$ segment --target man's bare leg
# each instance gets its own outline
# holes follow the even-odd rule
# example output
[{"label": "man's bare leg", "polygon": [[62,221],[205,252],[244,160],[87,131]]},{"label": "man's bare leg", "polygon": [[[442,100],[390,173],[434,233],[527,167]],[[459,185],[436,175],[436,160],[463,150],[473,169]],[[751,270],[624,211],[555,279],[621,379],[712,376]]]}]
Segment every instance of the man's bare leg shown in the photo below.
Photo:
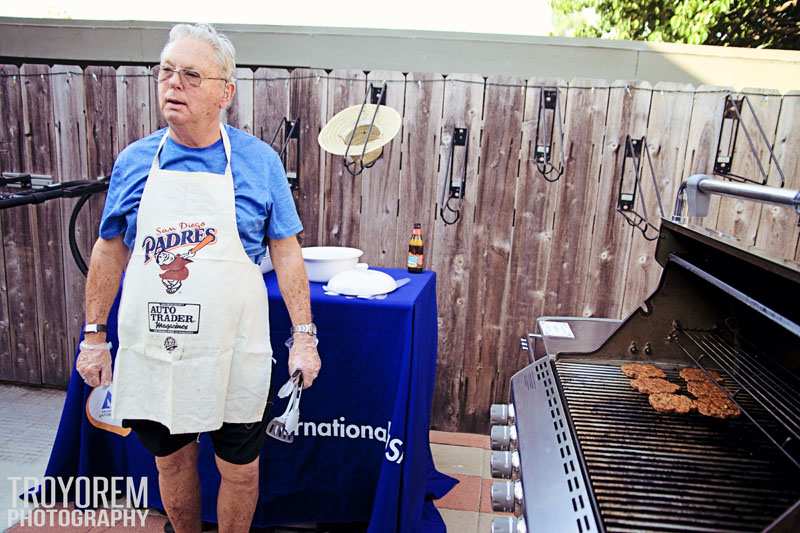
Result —
[{"label": "man's bare leg", "polygon": [[179,450],[165,457],[156,457],[156,463],[159,473],[159,486],[161,498],[170,521],[176,533],[201,533],[201,506],[199,476],[197,468],[198,446],[197,442],[192,442]]},{"label": "man's bare leg", "polygon": [[259,475],[259,459],[257,458],[250,463],[242,465],[233,464],[215,456],[217,466],[221,475],[221,482],[218,495],[217,512],[219,533],[245,533],[249,531],[258,499]]}]

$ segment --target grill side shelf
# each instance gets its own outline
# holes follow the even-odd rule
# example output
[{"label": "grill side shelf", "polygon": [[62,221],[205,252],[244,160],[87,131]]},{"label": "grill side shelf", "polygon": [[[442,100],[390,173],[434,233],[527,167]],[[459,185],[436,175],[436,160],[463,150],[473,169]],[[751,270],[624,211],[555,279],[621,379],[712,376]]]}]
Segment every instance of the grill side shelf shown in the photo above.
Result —
[{"label": "grill side shelf", "polygon": [[517,411],[516,425],[518,434],[522,481],[524,493],[524,511],[529,531],[555,531],[585,533],[604,533],[598,510],[591,492],[586,471],[562,395],[556,374],[549,358],[543,358],[520,371],[511,380],[512,400]]}]

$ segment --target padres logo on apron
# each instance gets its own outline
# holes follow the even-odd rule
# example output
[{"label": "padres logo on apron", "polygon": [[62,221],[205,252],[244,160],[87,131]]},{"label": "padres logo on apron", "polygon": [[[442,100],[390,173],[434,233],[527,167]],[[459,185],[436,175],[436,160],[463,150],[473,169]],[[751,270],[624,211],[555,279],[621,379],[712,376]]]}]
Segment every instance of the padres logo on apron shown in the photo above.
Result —
[{"label": "padres logo on apron", "polygon": [[225,422],[251,423],[262,419],[267,400],[271,370],[267,294],[260,269],[246,254],[237,230],[230,144],[224,125],[220,126],[227,162],[224,174],[164,170],[159,168],[159,155],[169,132],[162,137],[151,166],[138,211],[135,245],[126,270],[118,317],[119,347],[114,368],[112,416],[117,419],[147,419],[163,423],[173,434],[216,430]]}]

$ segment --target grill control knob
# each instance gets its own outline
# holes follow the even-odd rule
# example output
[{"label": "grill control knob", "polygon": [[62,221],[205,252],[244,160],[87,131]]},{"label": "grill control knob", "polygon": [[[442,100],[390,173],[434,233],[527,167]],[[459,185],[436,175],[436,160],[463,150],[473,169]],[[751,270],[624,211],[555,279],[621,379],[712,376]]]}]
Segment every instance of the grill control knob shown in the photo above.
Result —
[{"label": "grill control knob", "polygon": [[492,451],[490,459],[491,476],[495,478],[511,479],[519,472],[520,462],[519,452],[515,451]]},{"label": "grill control knob", "polygon": [[500,517],[494,519],[491,526],[491,533],[527,533],[527,528],[523,519],[519,519],[514,517]]},{"label": "grill control knob", "polygon": [[492,404],[490,408],[490,423],[493,425],[500,425],[513,424],[515,421],[515,410],[513,404]]},{"label": "grill control knob", "polygon": [[515,426],[500,425],[496,425],[491,427],[490,439],[491,443],[491,450],[500,451],[515,449],[517,440],[517,432]]},{"label": "grill control knob", "polygon": [[491,487],[491,500],[493,510],[499,512],[514,512],[523,505],[522,481],[513,481],[503,480],[494,482]]}]

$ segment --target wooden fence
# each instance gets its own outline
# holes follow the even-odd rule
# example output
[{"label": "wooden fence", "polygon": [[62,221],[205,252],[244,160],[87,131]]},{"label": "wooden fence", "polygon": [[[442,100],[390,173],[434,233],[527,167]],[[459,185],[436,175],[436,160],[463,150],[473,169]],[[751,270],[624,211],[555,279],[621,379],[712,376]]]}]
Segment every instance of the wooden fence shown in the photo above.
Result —
[{"label": "wooden fence", "polygon": [[[661,272],[653,257],[654,243],[646,240],[615,211],[626,135],[646,136],[665,210],[671,212],[677,186],[688,174],[712,171],[726,88],[616,81],[524,79],[476,75],[261,68],[238,70],[237,95],[227,121],[269,142],[284,117],[301,120],[301,168],[296,169],[291,144],[287,170],[300,172],[300,188],[295,197],[305,229],[302,243],[357,246],[365,251],[364,260],[374,265],[403,266],[411,224],[422,222],[428,266],[438,273],[439,357],[432,426],[445,430],[484,431],[488,423],[488,404],[506,399],[509,376],[527,362],[518,347],[520,337],[533,328],[535,318],[543,314],[624,317],[653,289]],[[117,153],[127,144],[164,125],[157,112],[155,85],[146,68],[25,64],[0,66],[0,167],[4,170],[51,174],[59,181],[109,175]],[[77,335],[83,321],[83,280],[68,251],[67,226],[74,199],[0,211],[0,380],[64,387],[68,378]],[[403,130],[373,167],[354,179],[342,168],[341,159],[320,151],[316,139],[321,126],[340,109],[361,102],[370,81],[387,81],[387,103],[403,114]],[[783,208],[727,200],[717,201],[703,223],[779,257],[799,261],[797,214]],[[786,187],[800,188],[800,93],[747,91],[787,177]],[[559,181],[550,184],[538,173],[531,149],[537,127],[540,87],[558,87],[566,142],[554,142],[554,162],[563,150],[567,169]],[[453,171],[467,176],[461,220],[447,226],[438,215],[439,194],[447,176],[448,134],[456,127],[468,127],[468,159],[458,150]],[[104,198],[97,194],[78,219],[78,241],[86,258],[95,238]],[[740,138],[732,171],[756,178],[756,162]],[[649,171],[645,166],[641,189],[651,221],[658,224],[658,208]],[[769,161],[767,147],[759,144],[758,158],[769,171],[770,183],[778,183],[775,168]],[[754,131],[752,117],[745,113],[744,122]]]}]

